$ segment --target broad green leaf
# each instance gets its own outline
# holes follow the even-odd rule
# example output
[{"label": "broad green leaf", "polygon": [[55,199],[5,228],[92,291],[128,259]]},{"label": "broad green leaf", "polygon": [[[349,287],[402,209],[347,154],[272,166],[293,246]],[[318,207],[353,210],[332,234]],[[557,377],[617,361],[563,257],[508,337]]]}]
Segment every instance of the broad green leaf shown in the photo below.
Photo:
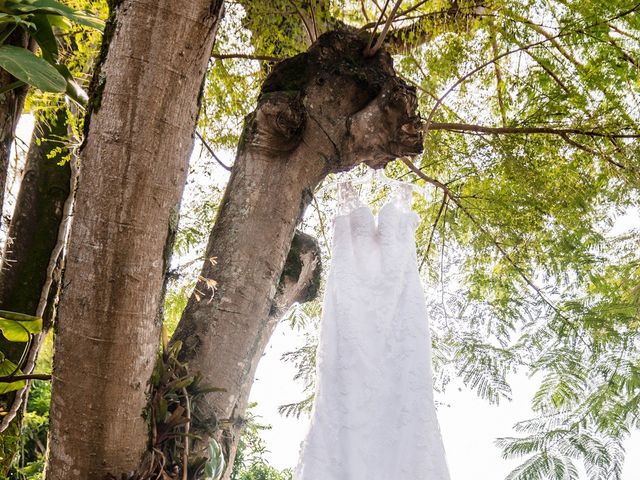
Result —
[{"label": "broad green leaf", "polygon": [[226,463],[220,446],[215,439],[211,439],[208,446],[209,458],[205,465],[205,478],[208,480],[218,480],[221,476]]},{"label": "broad green leaf", "polygon": [[104,21],[88,13],[74,10],[65,5],[55,1],[56,0],[36,0],[30,3],[33,8],[46,10],[47,13],[60,15],[65,17],[72,21],[82,25],[100,30],[104,30]]},{"label": "broad green leaf", "polygon": [[103,31],[105,26],[105,22],[97,17],[91,15],[83,12],[76,12],[67,18],[79,24],[101,31]]},{"label": "broad green leaf", "polygon": [[5,311],[0,311],[0,330],[7,340],[14,342],[27,342],[31,334],[35,334],[42,331],[42,319],[37,317]]},{"label": "broad green leaf", "polygon": [[[24,322],[29,322],[37,320],[41,320],[42,318],[31,315],[15,312],[3,310],[0,310],[0,317],[15,321]],[[32,332],[37,334],[39,332]]]},{"label": "broad green leaf", "polygon": [[50,25],[59,29],[65,31],[69,30],[74,24],[67,18],[63,16],[59,15],[47,15]]},{"label": "broad green leaf", "polygon": [[[0,376],[8,376],[14,374],[23,374],[20,370],[16,370],[17,365],[7,359],[3,359],[0,363]],[[24,387],[26,383],[23,379],[22,381],[10,382],[4,383],[0,382],[0,395],[2,395],[12,391],[18,390]]]},{"label": "broad green leaf", "polygon": [[48,62],[52,63],[56,61],[58,56],[58,45],[47,15],[40,14],[32,16],[32,20],[35,26],[31,33],[41,48],[43,56]]},{"label": "broad green leaf", "polygon": [[15,13],[21,13],[25,15],[41,14],[64,17],[76,23],[92,28],[100,30],[104,30],[104,21],[88,13],[81,11],[77,11],[61,3],[54,0],[34,0],[36,1],[22,2],[18,3],[12,2],[8,3],[4,9],[7,11]]},{"label": "broad green leaf", "polygon": [[51,65],[43,59],[35,55],[26,49],[3,44],[0,48],[0,66],[17,78],[43,91],[54,92],[64,92],[67,85],[65,78]]}]

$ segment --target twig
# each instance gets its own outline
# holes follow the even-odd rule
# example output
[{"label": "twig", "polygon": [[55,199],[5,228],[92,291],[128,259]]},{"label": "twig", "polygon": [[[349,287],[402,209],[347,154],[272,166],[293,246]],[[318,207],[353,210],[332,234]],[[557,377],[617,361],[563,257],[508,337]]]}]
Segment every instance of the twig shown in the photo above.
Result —
[{"label": "twig", "polygon": [[236,53],[213,53],[210,58],[221,59],[247,59],[252,60],[267,61],[278,62],[284,60],[284,57],[280,57],[264,55],[259,55]]},{"label": "twig", "polygon": [[[569,88],[551,68],[545,64],[542,58],[540,58],[528,49],[523,51],[531,58],[552,78],[565,92],[569,94],[571,93]],[[516,43],[520,44],[516,39]]]},{"label": "twig", "polygon": [[443,212],[447,205],[449,198],[446,192],[443,192],[443,197],[442,201],[431,230],[430,236],[425,254],[425,258],[428,256],[436,229]]},{"label": "twig", "polygon": [[362,13],[364,18],[368,23],[369,21],[369,19],[364,2],[364,0],[360,0],[360,4]]},{"label": "twig", "polygon": [[571,145],[592,155],[596,156],[600,156],[607,162],[621,169],[626,169],[625,165],[622,164],[614,160],[605,154],[592,149],[570,138],[568,134],[562,134],[561,136],[565,141]]},{"label": "twig", "polygon": [[382,47],[383,43],[395,16],[395,15],[403,0],[398,0],[394,6],[384,25],[383,29],[381,33],[378,37],[375,44],[372,49],[366,51],[364,56],[372,56]]},{"label": "twig", "polygon": [[189,395],[185,386],[181,389],[185,399],[186,416],[188,420],[185,426],[185,431],[184,440],[185,444],[183,452],[183,463],[182,480],[188,480],[188,469],[189,447],[189,436],[191,416],[191,408]]},{"label": "twig", "polygon": [[[426,125],[425,130],[429,130],[435,113],[446,97],[461,84],[465,82],[469,78],[485,68],[486,67],[493,64],[502,58],[513,54],[545,43],[549,41],[548,39],[537,41],[505,52],[480,65],[461,77],[445,91],[443,95],[439,97],[432,109],[426,121]],[[563,34],[558,34],[559,36]]]},{"label": "twig", "polygon": [[[502,119],[502,125],[506,126],[508,122],[507,121],[506,105],[503,97],[504,87],[504,83],[502,77],[502,73],[499,60],[494,63],[494,69],[496,80],[496,91],[498,104]],[[492,52],[494,56],[499,56],[499,49],[494,21],[490,21],[491,29],[491,42]]]},{"label": "twig", "polygon": [[308,23],[302,11],[295,2],[294,0],[289,0],[289,3],[293,6],[305,27],[311,43],[315,42],[317,40],[311,27]]},{"label": "twig", "polygon": [[228,171],[231,171],[231,167],[228,166],[220,160],[211,147],[198,131],[196,129],[195,133],[196,135],[203,145],[216,161],[216,162]]},{"label": "twig", "polygon": [[638,3],[630,8],[609,19],[588,25],[582,29],[563,31],[555,35],[550,35],[541,40],[507,51],[482,64],[460,78],[452,85],[445,92],[442,96],[438,98],[427,119],[425,129],[429,130],[434,116],[438,108],[449,94],[469,78],[490,65],[505,57],[521,51],[529,49],[542,44],[557,40],[559,38],[590,28],[607,23],[632,13],[640,8],[640,3]]},{"label": "twig", "polygon": [[0,376],[0,383],[10,383],[25,380],[51,380],[51,374],[26,374],[24,375],[20,375]]},{"label": "twig", "polygon": [[622,35],[637,41],[640,41],[640,36],[636,36],[629,32],[625,31],[611,23],[606,24],[612,29],[621,35]]},{"label": "twig", "polygon": [[432,122],[429,127],[424,130],[444,130],[462,133],[468,133],[509,134],[552,134],[562,136],[570,134],[604,138],[640,138],[640,133],[635,134],[629,133],[612,133],[574,128],[535,127],[492,127],[472,124],[443,122]]},{"label": "twig", "polygon": [[328,248],[332,248],[328,240],[324,223],[316,196],[315,195],[311,198],[313,198],[314,205],[318,218],[322,235],[325,242],[325,244]]},{"label": "twig", "polygon": [[316,19],[316,15],[315,0],[311,0],[310,3],[311,16],[312,24],[314,31],[314,42],[319,36],[319,31]]}]

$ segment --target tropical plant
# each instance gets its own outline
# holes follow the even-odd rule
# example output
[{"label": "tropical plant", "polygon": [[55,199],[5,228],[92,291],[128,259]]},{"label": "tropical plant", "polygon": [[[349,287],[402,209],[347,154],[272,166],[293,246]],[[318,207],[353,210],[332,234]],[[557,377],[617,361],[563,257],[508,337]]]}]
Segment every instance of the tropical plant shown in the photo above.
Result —
[{"label": "tropical plant", "polygon": [[[38,334],[42,329],[42,319],[38,317],[5,311],[0,311],[0,331],[5,339],[10,342],[17,342],[25,344],[24,353],[28,350],[33,335]],[[6,358],[4,354],[0,351],[0,396],[25,387],[27,377],[24,377],[20,369],[22,361],[17,364]]]},{"label": "tropical plant", "polygon": [[[3,92],[27,84],[47,92],[64,92],[79,103],[86,103],[87,95],[74,79],[69,69],[63,64],[59,64],[59,50],[55,30],[69,31],[74,23],[102,30],[104,24],[99,18],[89,13],[73,9],[66,5],[53,0],[5,0],[0,6],[0,66],[18,79],[12,84],[5,86]],[[6,41],[16,29],[22,29],[34,38],[38,44],[42,56],[38,57],[28,49],[5,44]]]}]

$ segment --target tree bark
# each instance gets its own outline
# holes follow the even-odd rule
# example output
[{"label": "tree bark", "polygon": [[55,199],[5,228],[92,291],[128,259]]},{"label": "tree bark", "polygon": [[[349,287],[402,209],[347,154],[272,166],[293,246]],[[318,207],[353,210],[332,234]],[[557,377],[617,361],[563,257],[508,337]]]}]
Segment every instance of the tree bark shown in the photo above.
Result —
[{"label": "tree bark", "polygon": [[[183,342],[182,359],[188,363],[192,372],[201,374],[203,383],[226,390],[209,394],[199,407],[200,417],[193,419],[193,428],[202,438],[194,447],[196,454],[204,455],[208,435],[214,435],[222,444],[228,463],[224,478],[229,479],[255,369],[276,324],[278,284],[295,229],[319,182],[329,173],[347,170],[363,161],[376,169],[401,156],[418,154],[423,147],[414,89],[395,76],[390,55],[383,50],[368,59],[362,55],[368,38],[345,32],[329,32],[321,37],[307,52],[278,64],[264,83],[256,111],[247,118],[233,169],[207,249],[207,257],[215,257],[217,262],[205,262],[196,290],[190,299],[173,339]],[[207,278],[217,282],[215,293],[208,288]]]},{"label": "tree bark", "polygon": [[[26,95],[28,90],[28,86],[24,85],[0,94],[0,227],[2,226],[3,220],[1,210],[4,203],[4,198],[7,174],[8,172],[11,147],[14,140],[16,127],[24,106]],[[21,29],[16,29],[9,37],[6,43],[10,45],[27,48],[31,45],[29,36]],[[16,81],[16,78],[3,69],[0,69],[0,88],[4,88]]]},{"label": "tree bark", "polygon": [[70,236],[56,331],[49,453],[46,478],[50,480],[101,479],[110,473],[117,477],[137,469],[148,443],[148,425],[142,414],[147,402],[147,385],[158,350],[160,326],[156,319],[165,267],[163,257],[171,221],[177,211],[186,175],[199,103],[199,94],[222,10],[222,0],[126,0],[114,2],[100,63],[92,83],[91,113],[87,123],[85,143],[80,154],[81,166],[74,218]]},{"label": "tree bark", "polygon": [[[63,146],[67,133],[66,108],[59,108],[54,120],[39,119],[36,123],[29,148],[23,178],[8,233],[8,239],[3,256],[2,268],[0,272],[0,309],[36,315],[51,256],[58,239],[58,232],[63,215],[63,208],[70,191],[70,168],[68,163],[58,164],[70,152]],[[14,420],[3,416],[0,437],[0,449],[3,453],[0,469],[0,476],[5,476],[19,445],[10,448],[14,435],[21,429],[20,409],[17,416]],[[20,361],[26,345],[22,343],[8,342],[0,335],[0,351],[16,364]],[[26,391],[22,390],[2,396],[2,404],[6,411],[12,410],[17,394],[20,398]],[[50,325],[49,318],[45,317],[45,333]],[[35,340],[37,344],[43,333]],[[38,348],[35,344],[29,348]]]}]

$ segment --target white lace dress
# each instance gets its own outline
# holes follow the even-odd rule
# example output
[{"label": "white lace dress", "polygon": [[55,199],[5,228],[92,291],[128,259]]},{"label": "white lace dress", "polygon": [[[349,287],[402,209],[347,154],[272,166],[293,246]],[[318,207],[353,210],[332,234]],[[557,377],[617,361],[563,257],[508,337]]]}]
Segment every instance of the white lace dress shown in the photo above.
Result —
[{"label": "white lace dress", "polygon": [[414,234],[418,218],[411,210],[411,190],[402,189],[379,212],[377,225],[371,210],[347,195],[348,212],[336,217],[334,225],[333,258],[326,289],[317,359],[317,387],[309,430],[300,450],[299,462],[293,480],[448,480],[449,476],[433,398],[430,336],[424,297],[417,268]]}]

